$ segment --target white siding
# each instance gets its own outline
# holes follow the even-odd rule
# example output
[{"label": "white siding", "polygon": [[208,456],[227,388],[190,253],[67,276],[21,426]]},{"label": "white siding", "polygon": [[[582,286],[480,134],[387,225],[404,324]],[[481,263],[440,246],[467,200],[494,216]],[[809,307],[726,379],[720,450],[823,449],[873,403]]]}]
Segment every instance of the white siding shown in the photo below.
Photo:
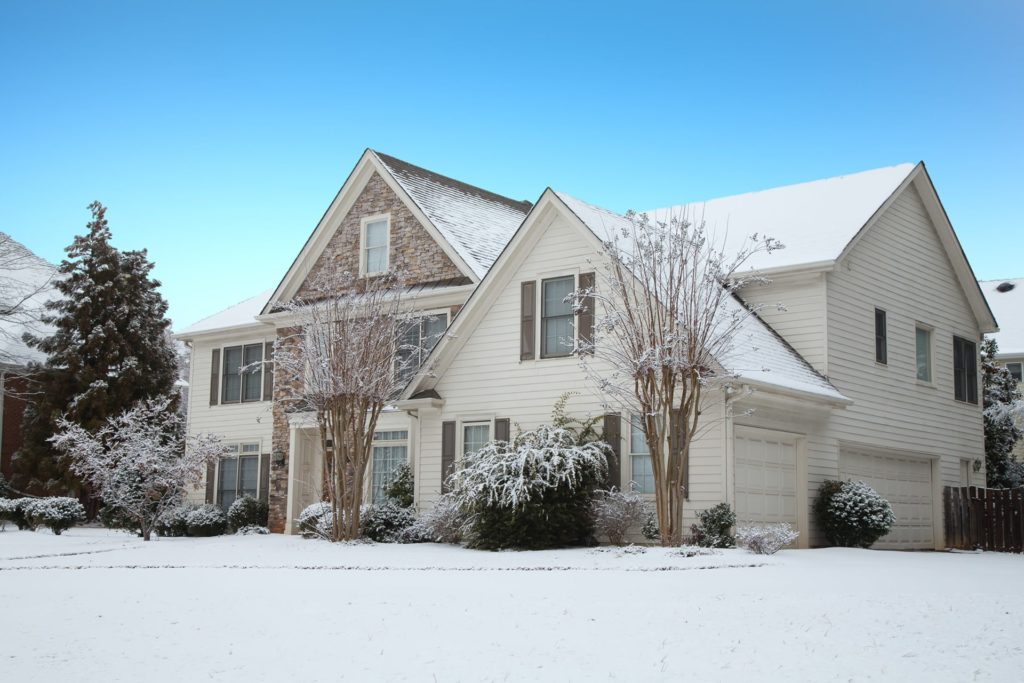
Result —
[{"label": "white siding", "polygon": [[774,276],[768,284],[750,286],[740,291],[740,295],[748,304],[759,306],[758,315],[777,332],[820,373],[827,374],[826,332],[826,290],[824,272],[791,276]]}]

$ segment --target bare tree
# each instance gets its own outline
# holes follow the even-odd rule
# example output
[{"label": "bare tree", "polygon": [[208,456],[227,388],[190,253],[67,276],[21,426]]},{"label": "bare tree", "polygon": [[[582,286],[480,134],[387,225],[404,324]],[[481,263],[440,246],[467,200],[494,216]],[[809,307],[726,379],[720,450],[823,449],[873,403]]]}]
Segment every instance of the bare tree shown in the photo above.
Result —
[{"label": "bare tree", "polygon": [[201,484],[208,465],[228,453],[217,438],[207,435],[185,437],[183,417],[172,407],[174,398],[166,396],[140,402],[122,414],[109,418],[94,435],[80,425],[63,418],[58,423],[58,432],[49,440],[72,460],[71,469],[81,478],[93,486],[103,501],[131,519],[138,527],[145,541],[149,541],[156,522],[169,510],[182,504],[190,491]]},{"label": "bare tree", "polygon": [[41,325],[40,319],[44,312],[44,303],[53,288],[52,284],[56,273],[56,267],[34,254],[7,234],[0,232],[0,363],[15,366],[24,366],[35,357],[22,340],[24,333],[39,334]]},{"label": "bare tree", "polygon": [[292,315],[294,328],[275,344],[274,359],[277,377],[292,389],[283,399],[291,410],[314,411],[324,455],[324,490],[333,515],[332,540],[358,539],[365,477],[372,451],[372,440],[380,414],[387,405],[399,395],[411,373],[418,367],[426,347],[419,330],[424,318],[412,312],[402,276],[394,272],[363,280],[348,272],[320,273],[309,296],[285,305]]},{"label": "bare tree", "polygon": [[710,384],[736,375],[730,363],[733,345],[756,311],[741,302],[734,292],[763,279],[739,270],[758,251],[782,248],[774,239],[752,236],[732,255],[707,231],[704,221],[693,222],[684,215],[671,216],[667,221],[653,220],[647,215],[630,212],[606,240],[595,288],[575,293],[577,307],[596,302],[594,339],[580,342],[580,364],[611,405],[617,405],[631,420],[635,415],[642,423],[652,463],[660,541],[664,545],[678,545],[683,539],[683,513],[691,445],[706,422],[701,416],[716,397]]}]

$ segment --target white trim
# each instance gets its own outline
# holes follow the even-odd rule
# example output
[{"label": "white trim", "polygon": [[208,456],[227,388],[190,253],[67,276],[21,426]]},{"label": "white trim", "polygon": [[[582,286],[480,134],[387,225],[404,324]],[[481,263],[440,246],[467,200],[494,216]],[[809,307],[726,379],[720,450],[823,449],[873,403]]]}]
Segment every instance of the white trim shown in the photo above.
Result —
[{"label": "white trim", "polygon": [[465,454],[464,431],[465,427],[485,424],[488,426],[488,441],[494,440],[496,414],[471,414],[469,415],[456,417],[456,424],[457,428],[455,460],[458,461],[462,459]]},{"label": "white trim", "polygon": [[[936,386],[935,377],[935,327],[919,321],[915,321],[914,328],[915,353],[914,357],[915,377],[916,382],[920,385],[933,387]],[[917,335],[918,331],[924,331],[928,333],[928,380],[921,379],[917,365]]]},{"label": "white trim", "polygon": [[[364,277],[383,274],[387,272],[390,266],[391,235],[392,223],[390,213],[371,215],[360,218],[359,270],[360,277]],[[383,270],[371,272],[367,271],[367,226],[371,223],[378,223],[382,221],[385,223],[385,261]]]}]

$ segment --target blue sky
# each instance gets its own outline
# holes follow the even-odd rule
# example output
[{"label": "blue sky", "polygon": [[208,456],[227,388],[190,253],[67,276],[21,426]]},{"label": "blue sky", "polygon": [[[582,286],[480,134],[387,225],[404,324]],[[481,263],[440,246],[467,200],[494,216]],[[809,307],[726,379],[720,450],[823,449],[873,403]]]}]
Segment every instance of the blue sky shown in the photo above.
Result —
[{"label": "blue sky", "polygon": [[462,3],[61,2],[8,0],[0,7],[0,228],[54,262],[89,219],[85,206],[95,198],[106,204],[117,247],[148,248],[177,328],[277,284],[364,148],[370,147],[511,197],[535,200],[547,185],[616,210],[662,206],[924,159],[979,278],[1024,276],[1024,2],[701,3]]}]

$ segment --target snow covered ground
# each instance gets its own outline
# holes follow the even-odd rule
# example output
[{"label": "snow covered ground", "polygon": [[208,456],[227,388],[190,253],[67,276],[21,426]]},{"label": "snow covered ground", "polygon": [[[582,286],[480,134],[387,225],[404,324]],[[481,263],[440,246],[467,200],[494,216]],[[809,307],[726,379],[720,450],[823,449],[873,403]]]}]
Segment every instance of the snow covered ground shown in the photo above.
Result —
[{"label": "snow covered ground", "polygon": [[837,549],[783,552],[766,559],[738,551],[688,558],[659,548],[636,554],[609,549],[492,554],[439,545],[337,545],[282,536],[162,539],[146,544],[129,536],[96,529],[74,529],[59,537],[9,529],[0,534],[0,680],[67,681],[323,681],[658,680],[917,681],[1018,680],[1024,667],[1024,596],[1019,589],[1024,557],[998,554],[900,553]]}]

